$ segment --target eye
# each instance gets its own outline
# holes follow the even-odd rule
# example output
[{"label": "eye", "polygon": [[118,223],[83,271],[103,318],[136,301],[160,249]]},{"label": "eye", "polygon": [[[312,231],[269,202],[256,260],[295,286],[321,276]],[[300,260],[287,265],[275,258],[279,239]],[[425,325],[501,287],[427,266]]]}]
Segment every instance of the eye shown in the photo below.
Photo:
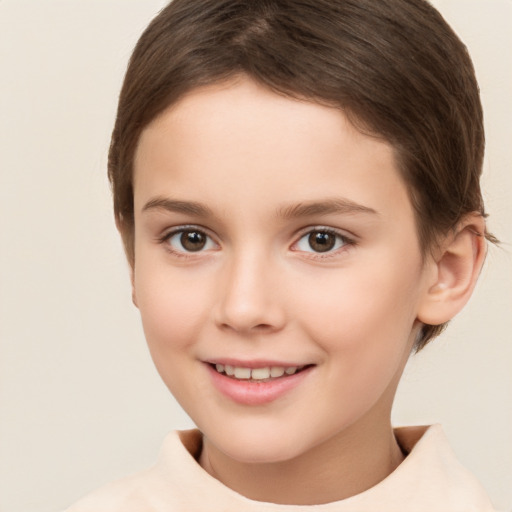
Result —
[{"label": "eye", "polygon": [[166,236],[164,240],[170,247],[172,251],[179,253],[184,252],[186,253],[197,252],[216,248],[216,244],[207,234],[200,230],[195,228],[187,228],[174,231]]},{"label": "eye", "polygon": [[297,250],[305,252],[324,253],[334,251],[344,246],[352,243],[350,239],[332,230],[326,229],[315,229],[302,236],[296,244]]}]

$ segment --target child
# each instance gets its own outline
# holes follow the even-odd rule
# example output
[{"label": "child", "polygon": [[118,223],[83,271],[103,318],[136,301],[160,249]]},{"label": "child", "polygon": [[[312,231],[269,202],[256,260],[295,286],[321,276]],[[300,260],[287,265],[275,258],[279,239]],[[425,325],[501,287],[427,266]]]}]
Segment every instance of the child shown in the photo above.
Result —
[{"label": "child", "polygon": [[392,429],[390,417],[395,392],[408,357],[436,336],[469,300],[485,257],[487,232],[479,183],[484,143],[481,106],[472,64],[462,43],[433,8],[423,0],[175,0],[154,19],[135,47],[120,97],[109,162],[116,218],[130,264],[134,304],[139,308],[149,348],[163,380],[199,429],[169,435],[155,467],[101,489],[70,508],[70,512],[90,511],[299,510],[365,511],[487,511],[493,508],[480,485],[454,458],[439,426]]}]

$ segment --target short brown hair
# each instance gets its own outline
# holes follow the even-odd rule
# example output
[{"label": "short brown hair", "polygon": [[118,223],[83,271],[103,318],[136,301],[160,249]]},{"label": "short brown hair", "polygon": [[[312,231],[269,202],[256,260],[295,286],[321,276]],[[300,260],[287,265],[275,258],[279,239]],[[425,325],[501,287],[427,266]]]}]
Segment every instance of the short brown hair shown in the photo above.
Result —
[{"label": "short brown hair", "polygon": [[[115,214],[130,264],[134,264],[134,222],[132,178],[134,157],[141,131],[163,111],[193,89],[226,80],[243,73],[276,93],[340,108],[360,130],[386,140],[394,147],[398,166],[408,189],[416,216],[420,246],[424,252],[430,248],[438,236],[450,232],[469,212],[485,215],[479,182],[484,154],[483,114],[474,69],[466,48],[439,13],[426,0],[174,0],[155,17],[140,38],[131,57],[120,96],[109,156],[109,177],[113,189]],[[443,327],[426,325],[416,346],[418,350],[441,331]]]}]

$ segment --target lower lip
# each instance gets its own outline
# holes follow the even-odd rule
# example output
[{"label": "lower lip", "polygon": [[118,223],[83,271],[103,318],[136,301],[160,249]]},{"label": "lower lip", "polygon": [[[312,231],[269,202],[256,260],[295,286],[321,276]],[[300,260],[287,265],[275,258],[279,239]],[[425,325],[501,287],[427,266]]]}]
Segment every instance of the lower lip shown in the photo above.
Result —
[{"label": "lower lip", "polygon": [[282,397],[299,385],[312,371],[313,367],[308,367],[297,373],[289,376],[284,376],[273,380],[260,382],[256,381],[240,380],[229,377],[216,371],[211,365],[207,364],[214,386],[224,395],[233,401],[240,404],[247,405],[263,405],[274,401]]}]

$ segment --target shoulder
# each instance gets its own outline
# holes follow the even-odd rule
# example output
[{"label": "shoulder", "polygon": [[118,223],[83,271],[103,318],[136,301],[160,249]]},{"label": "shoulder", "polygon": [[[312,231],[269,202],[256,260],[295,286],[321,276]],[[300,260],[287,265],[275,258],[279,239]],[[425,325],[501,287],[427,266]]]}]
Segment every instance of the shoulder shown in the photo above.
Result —
[{"label": "shoulder", "polygon": [[115,481],[103,486],[87,495],[64,511],[66,512],[132,512],[143,510],[147,510],[147,488],[146,481],[147,472],[143,472]]},{"label": "shoulder", "polygon": [[[395,435],[399,444],[408,455],[389,480],[390,484],[395,484],[414,493],[416,499],[431,506],[438,506],[442,502],[448,511],[465,511],[492,512],[494,509],[485,491],[474,475],[458,461],[440,425],[433,425],[429,427],[406,427],[395,429]],[[403,491],[395,488],[396,495],[403,495]]]},{"label": "shoulder", "polygon": [[201,444],[201,435],[196,429],[191,431],[175,432],[170,433],[165,439],[157,462],[154,466],[133,475],[109,483],[90,493],[70,507],[64,512],[147,512],[164,510],[165,504],[169,505],[175,500],[180,500],[181,494],[179,490],[188,471],[181,470],[192,462]]}]

